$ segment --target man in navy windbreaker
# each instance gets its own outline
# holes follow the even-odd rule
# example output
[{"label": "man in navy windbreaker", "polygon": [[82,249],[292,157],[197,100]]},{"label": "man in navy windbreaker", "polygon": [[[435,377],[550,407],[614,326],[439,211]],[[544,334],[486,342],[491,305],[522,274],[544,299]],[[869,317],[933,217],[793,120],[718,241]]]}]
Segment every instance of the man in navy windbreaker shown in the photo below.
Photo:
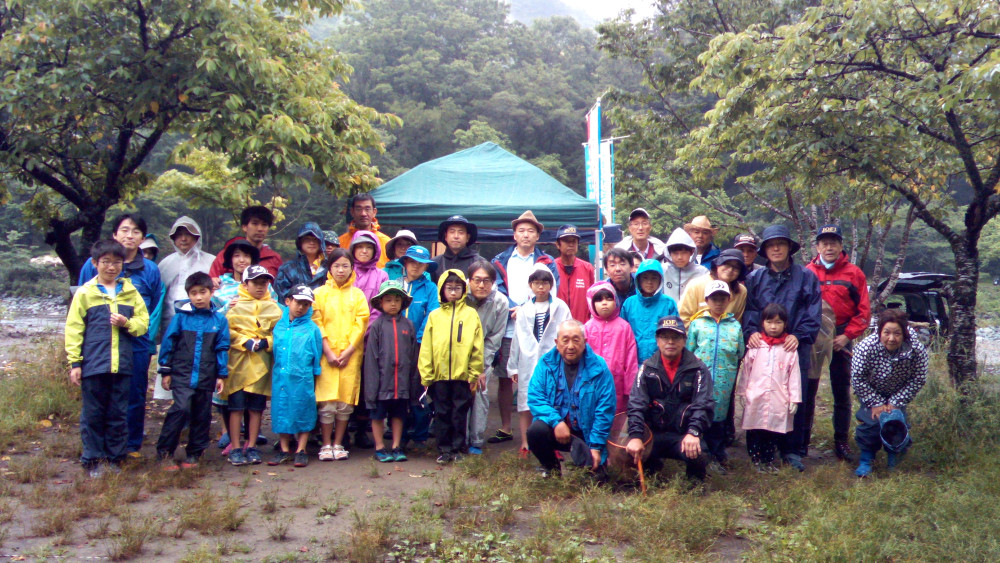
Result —
[{"label": "man in navy windbreaker", "polygon": [[[810,270],[795,263],[790,257],[799,250],[799,244],[793,240],[787,227],[780,225],[772,225],[763,230],[759,251],[767,260],[767,267],[752,271],[746,282],[748,298],[742,321],[748,348],[760,346],[763,332],[761,314],[764,307],[771,303],[778,303],[784,306],[788,313],[786,348],[790,351],[797,349],[803,390],[808,388],[811,347],[820,328],[822,309],[821,293],[818,279]],[[801,471],[805,471],[801,459],[807,455],[806,429],[808,425],[805,409],[799,409],[794,416],[793,431],[787,434],[780,445],[783,461]]]}]

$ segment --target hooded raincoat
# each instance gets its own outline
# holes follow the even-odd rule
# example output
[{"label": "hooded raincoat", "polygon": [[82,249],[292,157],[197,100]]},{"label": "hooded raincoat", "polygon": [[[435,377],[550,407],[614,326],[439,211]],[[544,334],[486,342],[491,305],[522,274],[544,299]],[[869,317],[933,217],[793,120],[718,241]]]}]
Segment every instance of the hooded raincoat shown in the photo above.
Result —
[{"label": "hooded raincoat", "polygon": [[[318,224],[311,222],[306,222],[300,229],[296,237],[297,256],[293,260],[283,263],[279,269],[273,286],[275,291],[283,302],[287,291],[298,285],[306,285],[315,290],[322,286],[326,280],[326,271],[322,266],[324,242],[324,235]],[[312,236],[318,239],[320,256],[318,261],[311,263],[307,257],[302,251],[302,239],[307,236]]]},{"label": "hooded raincoat", "polygon": [[[439,381],[458,381],[472,382],[485,371],[483,358],[484,340],[482,328],[477,311],[468,305],[464,295],[458,300],[444,303],[429,315],[425,326],[424,339],[420,348],[418,366],[422,386],[428,386]],[[455,274],[465,283],[465,274],[458,270],[448,270],[439,277],[438,283],[439,297],[443,301],[444,284],[450,274]]]},{"label": "hooded raincoat", "polygon": [[709,368],[713,378],[713,397],[715,401],[714,422],[725,421],[729,407],[730,399],[737,377],[740,359],[744,356],[745,346],[740,324],[732,313],[724,313],[721,319],[716,320],[708,311],[704,311],[691,321],[687,335],[687,349],[691,351]]},{"label": "hooded raincoat", "polygon": [[197,272],[208,273],[215,256],[202,251],[202,231],[196,221],[186,216],[181,216],[174,223],[170,231],[171,241],[181,227],[197,238],[194,246],[185,253],[178,250],[175,243],[175,252],[165,257],[158,265],[162,282],[165,289],[165,300],[162,310],[161,322],[167,326],[175,313],[174,303],[189,298],[185,289],[185,282],[190,275]]},{"label": "hooded raincoat", "polygon": [[551,428],[568,419],[581,433],[590,448],[602,452],[602,463],[606,458],[606,444],[614,416],[615,394],[613,379],[606,363],[588,344],[581,359],[573,386],[569,388],[564,371],[565,362],[556,349],[551,350],[541,357],[531,378],[528,393],[528,405],[534,418],[543,422]]},{"label": "hooded raincoat", "polygon": [[[274,348],[273,329],[283,315],[280,308],[268,294],[262,299],[254,299],[248,292],[245,285],[241,285],[238,291],[239,297],[226,314],[230,329],[229,374],[220,397],[225,400],[234,392],[242,390],[252,393],[271,396],[271,370],[273,362],[272,352]],[[246,349],[246,343],[253,339],[263,340],[267,342],[267,347],[252,353]]]},{"label": "hooded raincoat", "polygon": [[802,402],[802,386],[797,352],[786,352],[782,344],[766,345],[749,349],[741,365],[736,396],[745,397],[742,426],[743,430],[764,430],[780,433],[790,432],[793,427],[793,415],[789,414],[789,404]]},{"label": "hooded raincoat", "polygon": [[[213,299],[223,306],[223,310],[227,310],[236,303],[239,297],[239,290],[242,284],[234,278],[234,274],[230,271],[221,275],[219,289],[214,292]],[[271,298],[275,303],[279,303],[279,298],[273,287],[273,284],[268,284],[268,292]]]},{"label": "hooded raincoat", "polygon": [[608,282],[600,282],[587,290],[587,302],[591,315],[584,328],[588,346],[598,355],[604,359],[613,377],[616,394],[616,413],[627,411],[627,397],[630,393],[638,369],[637,348],[635,337],[629,324],[620,317],[620,304],[616,298],[614,310],[611,316],[605,319],[597,315],[593,305],[594,294],[603,289],[615,294],[613,286]]},{"label": "hooded raincoat", "polygon": [[311,431],[316,424],[317,414],[315,391],[315,382],[321,371],[320,362],[323,355],[322,336],[318,327],[312,320],[312,308],[302,316],[291,320],[288,308],[281,306],[282,316],[274,329],[274,366],[272,377],[271,427],[274,432],[284,434],[294,434]]},{"label": "hooded raincoat", "polygon": [[[555,339],[559,324],[572,317],[567,304],[557,297],[553,288],[547,303],[538,303],[534,296],[521,307],[514,324],[514,333],[507,365],[507,374],[518,375],[518,412],[528,411],[527,396],[531,376],[540,357],[555,347]],[[549,319],[539,339],[535,336],[536,312],[545,311]],[[534,269],[548,271],[547,266],[543,264],[536,264]]]},{"label": "hooded raincoat", "polygon": [[405,279],[405,274],[401,280],[412,301],[405,311],[405,317],[411,321],[415,327],[417,342],[422,342],[424,330],[428,315],[439,306],[437,287],[428,272],[424,272],[417,280],[410,282]]},{"label": "hooded raincoat", "polygon": [[[375,246],[373,258],[364,263],[355,261],[354,272],[356,277],[355,286],[361,290],[368,302],[377,294],[381,284],[389,279],[385,271],[380,269],[379,261],[382,255],[382,247],[374,232],[359,230],[354,234],[349,247],[349,252],[353,255],[354,248],[360,243],[369,243]],[[376,310],[370,310],[370,322],[375,320],[381,313]]]},{"label": "hooded raincoat", "polygon": [[[675,302],[680,303],[686,287],[690,281],[708,273],[708,269],[696,263],[693,256],[696,251],[695,243],[688,233],[680,228],[676,228],[670,236],[666,244],[666,250],[663,255],[664,280],[663,289],[664,293],[673,298]],[[675,246],[681,246],[689,248],[692,253],[692,258],[684,268],[677,268],[670,259],[669,249]]]},{"label": "hooded raincoat", "polygon": [[640,289],[634,296],[627,298],[622,306],[621,316],[631,327],[636,339],[638,356],[638,362],[643,362],[658,351],[656,344],[655,332],[657,321],[662,317],[678,314],[676,302],[662,291],[663,270],[659,261],[650,259],[642,262],[637,270],[635,278],[637,288],[641,288],[639,277],[646,272],[653,272],[659,275],[661,280],[661,286],[652,296],[643,296]]},{"label": "hooded raincoat", "polygon": [[329,365],[325,357],[321,360],[321,374],[316,381],[316,402],[335,401],[356,406],[359,398],[361,378],[361,365],[364,354],[363,339],[369,323],[369,303],[363,292],[355,285],[356,275],[353,271],[349,278],[339,285],[330,274],[325,285],[315,291],[312,319],[319,327],[322,336],[332,351],[339,355],[353,344],[355,350],[344,368]]}]

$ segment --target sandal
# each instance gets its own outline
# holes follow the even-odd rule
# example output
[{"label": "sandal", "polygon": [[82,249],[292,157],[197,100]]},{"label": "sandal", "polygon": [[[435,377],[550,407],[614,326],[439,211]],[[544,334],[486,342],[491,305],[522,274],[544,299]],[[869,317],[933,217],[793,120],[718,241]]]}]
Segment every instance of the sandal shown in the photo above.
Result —
[{"label": "sandal", "polygon": [[319,461],[334,461],[334,450],[332,446],[328,445],[321,446],[318,456]]},{"label": "sandal", "polygon": [[349,456],[349,452],[341,445],[334,445],[333,448],[333,455],[335,460],[346,460]]}]

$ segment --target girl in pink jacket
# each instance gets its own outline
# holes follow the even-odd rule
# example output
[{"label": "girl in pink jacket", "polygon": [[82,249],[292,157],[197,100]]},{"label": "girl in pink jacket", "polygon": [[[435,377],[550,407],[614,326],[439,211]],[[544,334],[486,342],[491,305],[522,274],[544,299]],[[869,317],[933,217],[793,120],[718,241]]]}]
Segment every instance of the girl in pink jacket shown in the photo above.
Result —
[{"label": "girl in pink jacket", "polygon": [[620,304],[616,300],[614,287],[608,282],[600,282],[587,289],[587,303],[592,317],[585,325],[585,334],[588,345],[605,360],[614,378],[617,403],[615,412],[619,413],[627,411],[628,398],[638,370],[637,349],[636,341],[629,323],[620,317]]},{"label": "girl in pink jacket", "polygon": [[773,303],[766,306],[761,315],[765,335],[761,347],[749,348],[741,366],[738,382],[737,394],[743,407],[743,418],[742,427],[746,432],[746,440],[748,452],[757,470],[770,473],[776,472],[778,468],[774,465],[775,451],[781,438],[792,430],[794,414],[801,400],[801,391],[798,353],[786,351],[784,346],[787,335],[785,331],[788,317],[786,309],[781,304]]}]

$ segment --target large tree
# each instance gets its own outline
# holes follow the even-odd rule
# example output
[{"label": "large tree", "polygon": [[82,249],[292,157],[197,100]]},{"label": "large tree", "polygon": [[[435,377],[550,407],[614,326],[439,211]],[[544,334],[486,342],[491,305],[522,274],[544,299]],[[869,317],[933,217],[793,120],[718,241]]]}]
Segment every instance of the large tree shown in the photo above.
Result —
[{"label": "large tree", "polygon": [[[903,197],[912,206],[915,216],[946,239],[953,255],[957,280],[951,285],[952,337],[947,359],[951,376],[956,384],[976,377],[975,305],[979,273],[979,241],[985,224],[1000,212],[1000,101],[1000,4],[985,0],[825,0],[820,7],[808,10],[800,22],[771,31],[759,28],[720,36],[700,58],[705,68],[693,85],[721,97],[707,116],[707,124],[691,134],[684,160],[694,174],[712,167],[721,154],[743,162],[763,162],[769,166],[756,177],[792,176],[805,182],[835,176],[844,178],[841,191],[877,198],[881,190]],[[965,186],[956,200],[956,184]]]},{"label": "large tree", "polygon": [[[189,145],[228,154],[229,165],[250,177],[280,183],[308,181],[298,172],[312,170],[314,181],[336,192],[375,187],[379,182],[366,149],[383,149],[373,124],[398,124],[398,119],[355,103],[340,87],[350,69],[334,51],[313,42],[303,28],[315,17],[338,14],[348,0],[131,0],[0,0],[0,174],[19,181],[35,192],[26,208],[68,269],[73,282],[90,245],[99,238],[108,208],[143,191],[148,179],[142,167],[165,134],[177,132],[191,139]],[[78,248],[71,235],[80,231]]]}]

